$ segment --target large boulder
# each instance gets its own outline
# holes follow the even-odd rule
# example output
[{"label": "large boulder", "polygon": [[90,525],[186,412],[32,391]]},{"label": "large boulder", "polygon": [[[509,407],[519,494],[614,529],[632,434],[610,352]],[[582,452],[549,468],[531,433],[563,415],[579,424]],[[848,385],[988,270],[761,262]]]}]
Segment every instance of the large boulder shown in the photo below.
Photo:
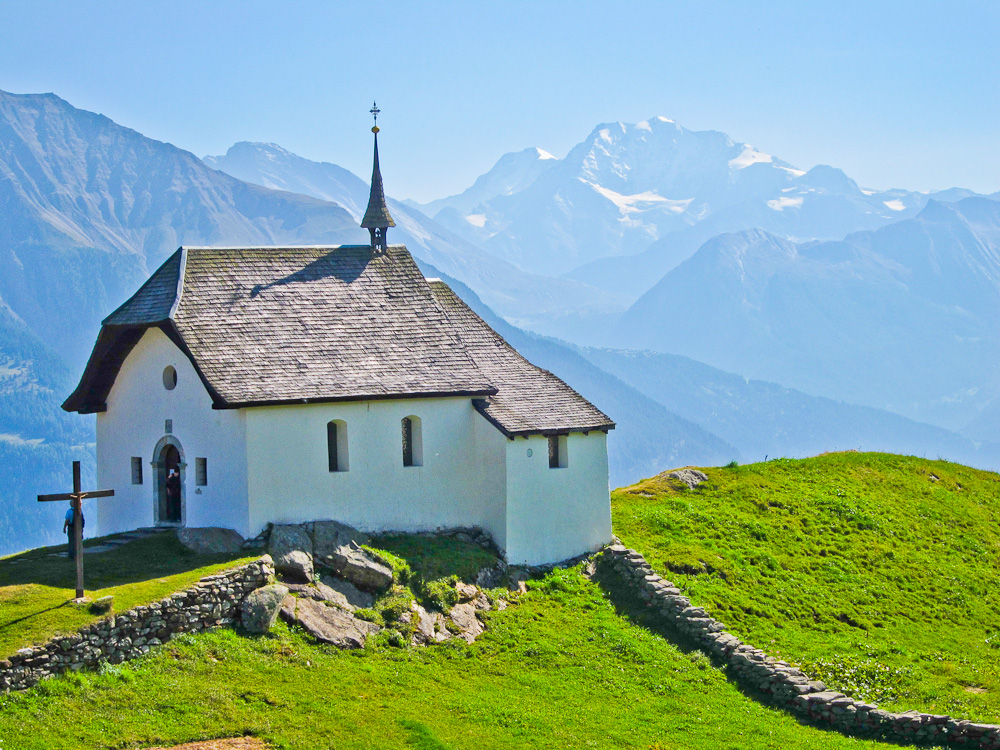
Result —
[{"label": "large boulder", "polygon": [[186,527],[177,530],[177,538],[183,546],[199,554],[230,554],[239,552],[243,548],[244,538],[235,530],[217,527],[190,528]]},{"label": "large boulder", "polygon": [[279,524],[272,527],[268,545],[269,552],[274,560],[276,573],[295,581],[308,582],[312,580],[313,574],[313,549],[312,540],[306,529],[298,525]]},{"label": "large boulder", "polygon": [[341,547],[331,555],[325,558],[331,568],[336,574],[361,588],[371,590],[382,590],[387,588],[392,584],[393,576],[391,568],[379,560],[373,555],[353,542],[349,545]]},{"label": "large boulder", "polygon": [[276,562],[284,555],[294,551],[303,551],[312,557],[313,551],[312,539],[306,529],[299,525],[281,524],[275,524],[271,531],[268,543],[268,551]]},{"label": "large boulder", "polygon": [[363,545],[368,543],[369,539],[368,535],[351,527],[336,521],[316,521],[309,525],[312,533],[314,545],[314,555],[319,558],[324,558],[333,554],[342,547],[348,546],[353,542],[357,545]]},{"label": "large boulder", "polygon": [[275,559],[275,570],[283,578],[304,583],[312,582],[314,575],[313,557],[302,550],[292,550]]},{"label": "large boulder", "polygon": [[342,610],[311,599],[297,598],[288,595],[281,607],[281,614],[288,621],[298,624],[317,640],[335,645],[339,648],[350,649],[363,647],[367,637],[380,629],[377,625],[357,618]]},{"label": "large boulder", "polygon": [[353,611],[357,607],[352,605],[344,594],[322,582],[318,582],[314,584],[289,584],[288,587],[290,592],[301,598],[307,598],[322,602],[328,602],[348,611]]},{"label": "large boulder", "polygon": [[289,591],[287,587],[279,584],[274,584],[257,589],[249,594],[241,604],[240,608],[243,627],[250,633],[261,634],[269,631],[275,622],[283,602]]},{"label": "large boulder", "polygon": [[351,609],[360,608],[371,608],[374,604],[374,596],[370,593],[358,589],[355,585],[348,581],[330,576],[323,575],[320,580],[324,585],[345,597]]}]

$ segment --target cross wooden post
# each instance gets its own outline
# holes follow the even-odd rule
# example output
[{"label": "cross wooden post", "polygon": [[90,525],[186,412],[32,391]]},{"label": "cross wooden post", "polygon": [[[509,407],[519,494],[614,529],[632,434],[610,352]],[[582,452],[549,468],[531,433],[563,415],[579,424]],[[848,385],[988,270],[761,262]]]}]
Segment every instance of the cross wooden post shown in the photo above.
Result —
[{"label": "cross wooden post", "polygon": [[73,505],[73,534],[75,542],[76,588],[76,599],[82,599],[84,595],[82,532],[82,499],[109,497],[114,496],[114,490],[105,490],[86,492],[82,492],[80,461],[73,461],[73,493],[68,493],[41,495],[36,496],[39,502],[62,501],[71,501]]}]

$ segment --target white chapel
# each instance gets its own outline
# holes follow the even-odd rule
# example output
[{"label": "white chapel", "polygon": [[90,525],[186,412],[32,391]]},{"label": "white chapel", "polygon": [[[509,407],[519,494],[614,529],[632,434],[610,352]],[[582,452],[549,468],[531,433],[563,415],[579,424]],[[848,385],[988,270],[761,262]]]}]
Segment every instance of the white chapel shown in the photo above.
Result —
[{"label": "white chapel", "polygon": [[[100,535],[154,525],[230,527],[249,538],[268,524],[334,519],[367,531],[415,531],[476,526],[486,531],[513,565],[555,562],[597,549],[612,538],[606,437],[615,423],[556,376],[527,362],[440,280],[424,278],[406,247],[386,243],[386,233],[394,224],[385,203],[376,137],[370,202],[362,226],[370,230],[370,246],[229,248],[181,247],[125,303],[106,318],[78,387],[62,406],[69,411],[97,414],[97,480],[117,494],[97,507]],[[180,473],[180,490],[167,491],[166,478],[173,468]]]}]

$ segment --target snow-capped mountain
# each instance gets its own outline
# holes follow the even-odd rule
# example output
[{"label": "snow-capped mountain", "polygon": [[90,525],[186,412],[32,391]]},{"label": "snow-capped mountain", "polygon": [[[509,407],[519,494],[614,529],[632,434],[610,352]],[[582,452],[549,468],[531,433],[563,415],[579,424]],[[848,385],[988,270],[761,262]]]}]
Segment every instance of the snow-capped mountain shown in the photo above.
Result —
[{"label": "snow-capped mountain", "polygon": [[[758,229],[721,235],[704,244],[692,257],[667,274],[621,317],[612,335],[616,345],[682,354],[728,371],[775,382],[839,400],[877,407],[960,431],[975,421],[986,405],[1000,394],[1000,202],[986,198],[967,198],[956,203],[929,202],[917,216],[876,230],[852,234],[840,241],[794,243]],[[985,431],[980,424],[977,436],[998,440],[1000,430]]]},{"label": "snow-capped mountain", "polygon": [[[405,244],[417,258],[466,283],[489,305],[510,320],[530,326],[548,318],[564,315],[569,311],[582,315],[619,313],[628,306],[625,298],[573,280],[547,277],[525,271],[488,253],[445,228],[408,204],[387,197],[387,202],[396,225],[389,233],[390,242]],[[206,156],[203,161],[213,168],[244,181],[267,187],[299,193],[335,203],[345,208],[358,223],[364,215],[369,197],[370,184],[336,164],[307,160],[275,144],[242,142],[234,145],[223,156]],[[383,164],[383,172],[391,190],[390,166]],[[518,169],[506,171],[507,179],[516,179]],[[521,171],[526,175],[532,171],[526,168]]]},{"label": "snow-capped mountain", "polygon": [[504,189],[505,180],[485,179],[492,173],[504,174],[516,165],[527,178],[531,175],[522,167],[531,151],[506,155],[467,192],[423,206],[442,224],[500,257],[533,272],[566,276],[635,296],[716,234],[756,227],[793,240],[838,239],[853,231],[872,229],[915,215],[926,202],[927,196],[905,190],[865,191],[838,169],[820,165],[806,172],[718,131],[693,131],[661,116],[635,124],[613,123],[599,125],[563,159],[534,160],[538,174],[520,189]]},{"label": "snow-capped mountain", "polygon": [[458,195],[441,199],[425,204],[413,204],[427,214],[433,216],[443,209],[451,209],[463,217],[472,215],[467,221],[475,226],[479,219],[472,213],[476,207],[497,197],[511,195],[528,187],[542,174],[557,164],[559,160],[552,154],[536,147],[530,147],[522,151],[504,154],[488,172],[476,179],[473,185]]}]

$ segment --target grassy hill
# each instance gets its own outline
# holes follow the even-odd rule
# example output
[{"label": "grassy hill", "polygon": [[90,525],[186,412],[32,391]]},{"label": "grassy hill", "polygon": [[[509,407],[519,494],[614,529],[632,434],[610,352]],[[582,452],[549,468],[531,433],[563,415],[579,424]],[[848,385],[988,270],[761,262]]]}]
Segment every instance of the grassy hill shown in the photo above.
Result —
[{"label": "grassy hill", "polygon": [[615,532],[741,638],[795,663],[837,689],[897,710],[916,709],[993,722],[1000,719],[1000,617],[996,594],[1000,573],[1000,475],[945,462],[882,454],[836,453],[803,460],[781,460],[747,466],[706,469],[710,481],[693,490],[663,474],[612,494]]},{"label": "grassy hill", "polygon": [[[884,745],[810,727],[747,696],[702,654],[672,640],[669,632],[646,627],[644,613],[572,568],[533,581],[514,606],[489,613],[488,631],[471,645],[455,641],[423,648],[395,647],[391,638],[373,638],[365,649],[348,653],[315,643],[298,630],[281,624],[267,637],[251,637],[229,630],[179,638],[129,664],[61,676],[23,693],[0,696],[0,746],[2,750],[136,748],[249,733],[288,750],[375,748],[636,748],[647,750],[798,748],[876,748]],[[1000,620],[992,596],[1000,570],[998,476],[943,462],[877,454],[834,454],[811,459],[707,470],[711,481],[692,491],[663,475],[612,493],[616,532],[744,639],[802,665],[831,685],[891,708],[919,708],[990,721],[998,713]],[[117,586],[116,602],[148,601],[228,562],[185,556],[166,535],[86,558],[98,586]],[[0,633],[10,645],[42,631],[24,631],[21,617],[40,614],[43,591],[54,601],[71,596],[55,569],[62,560],[34,553],[23,563],[0,560]],[[376,542],[430,590],[453,574],[468,579],[483,562],[481,550],[458,550],[417,537],[401,536]],[[34,588],[14,610],[9,593],[26,585]]]},{"label": "grassy hill", "polygon": [[[25,693],[0,695],[0,747],[4,750],[138,748],[225,736],[258,735],[274,747],[301,750],[367,748],[640,748],[644,750],[756,750],[760,748],[877,748],[877,743],[853,740],[797,723],[793,718],[749,699],[700,653],[687,651],[639,624],[638,612],[617,608],[601,588],[574,567],[533,582],[515,605],[490,614],[487,632],[471,645],[456,640],[425,648],[402,648],[379,636],[362,651],[344,652],[314,642],[282,623],[267,637],[248,637],[232,630],[182,637],[136,661],[46,681]],[[145,600],[155,587],[181,587],[206,568],[204,559],[180,553],[166,536],[137,542],[105,554],[88,555],[88,567],[99,584],[120,575],[119,597]],[[417,537],[392,537],[377,543],[429,590],[455,574],[469,579],[483,562],[480,548],[463,550]],[[21,585],[41,586],[28,600],[41,604],[40,591],[66,598],[56,567],[69,561],[39,556],[12,566],[21,570],[14,585],[10,559],[0,561],[0,571],[7,569],[0,596]],[[6,603],[0,613],[0,634],[11,627],[12,612]],[[33,569],[53,587],[31,582]]]}]

